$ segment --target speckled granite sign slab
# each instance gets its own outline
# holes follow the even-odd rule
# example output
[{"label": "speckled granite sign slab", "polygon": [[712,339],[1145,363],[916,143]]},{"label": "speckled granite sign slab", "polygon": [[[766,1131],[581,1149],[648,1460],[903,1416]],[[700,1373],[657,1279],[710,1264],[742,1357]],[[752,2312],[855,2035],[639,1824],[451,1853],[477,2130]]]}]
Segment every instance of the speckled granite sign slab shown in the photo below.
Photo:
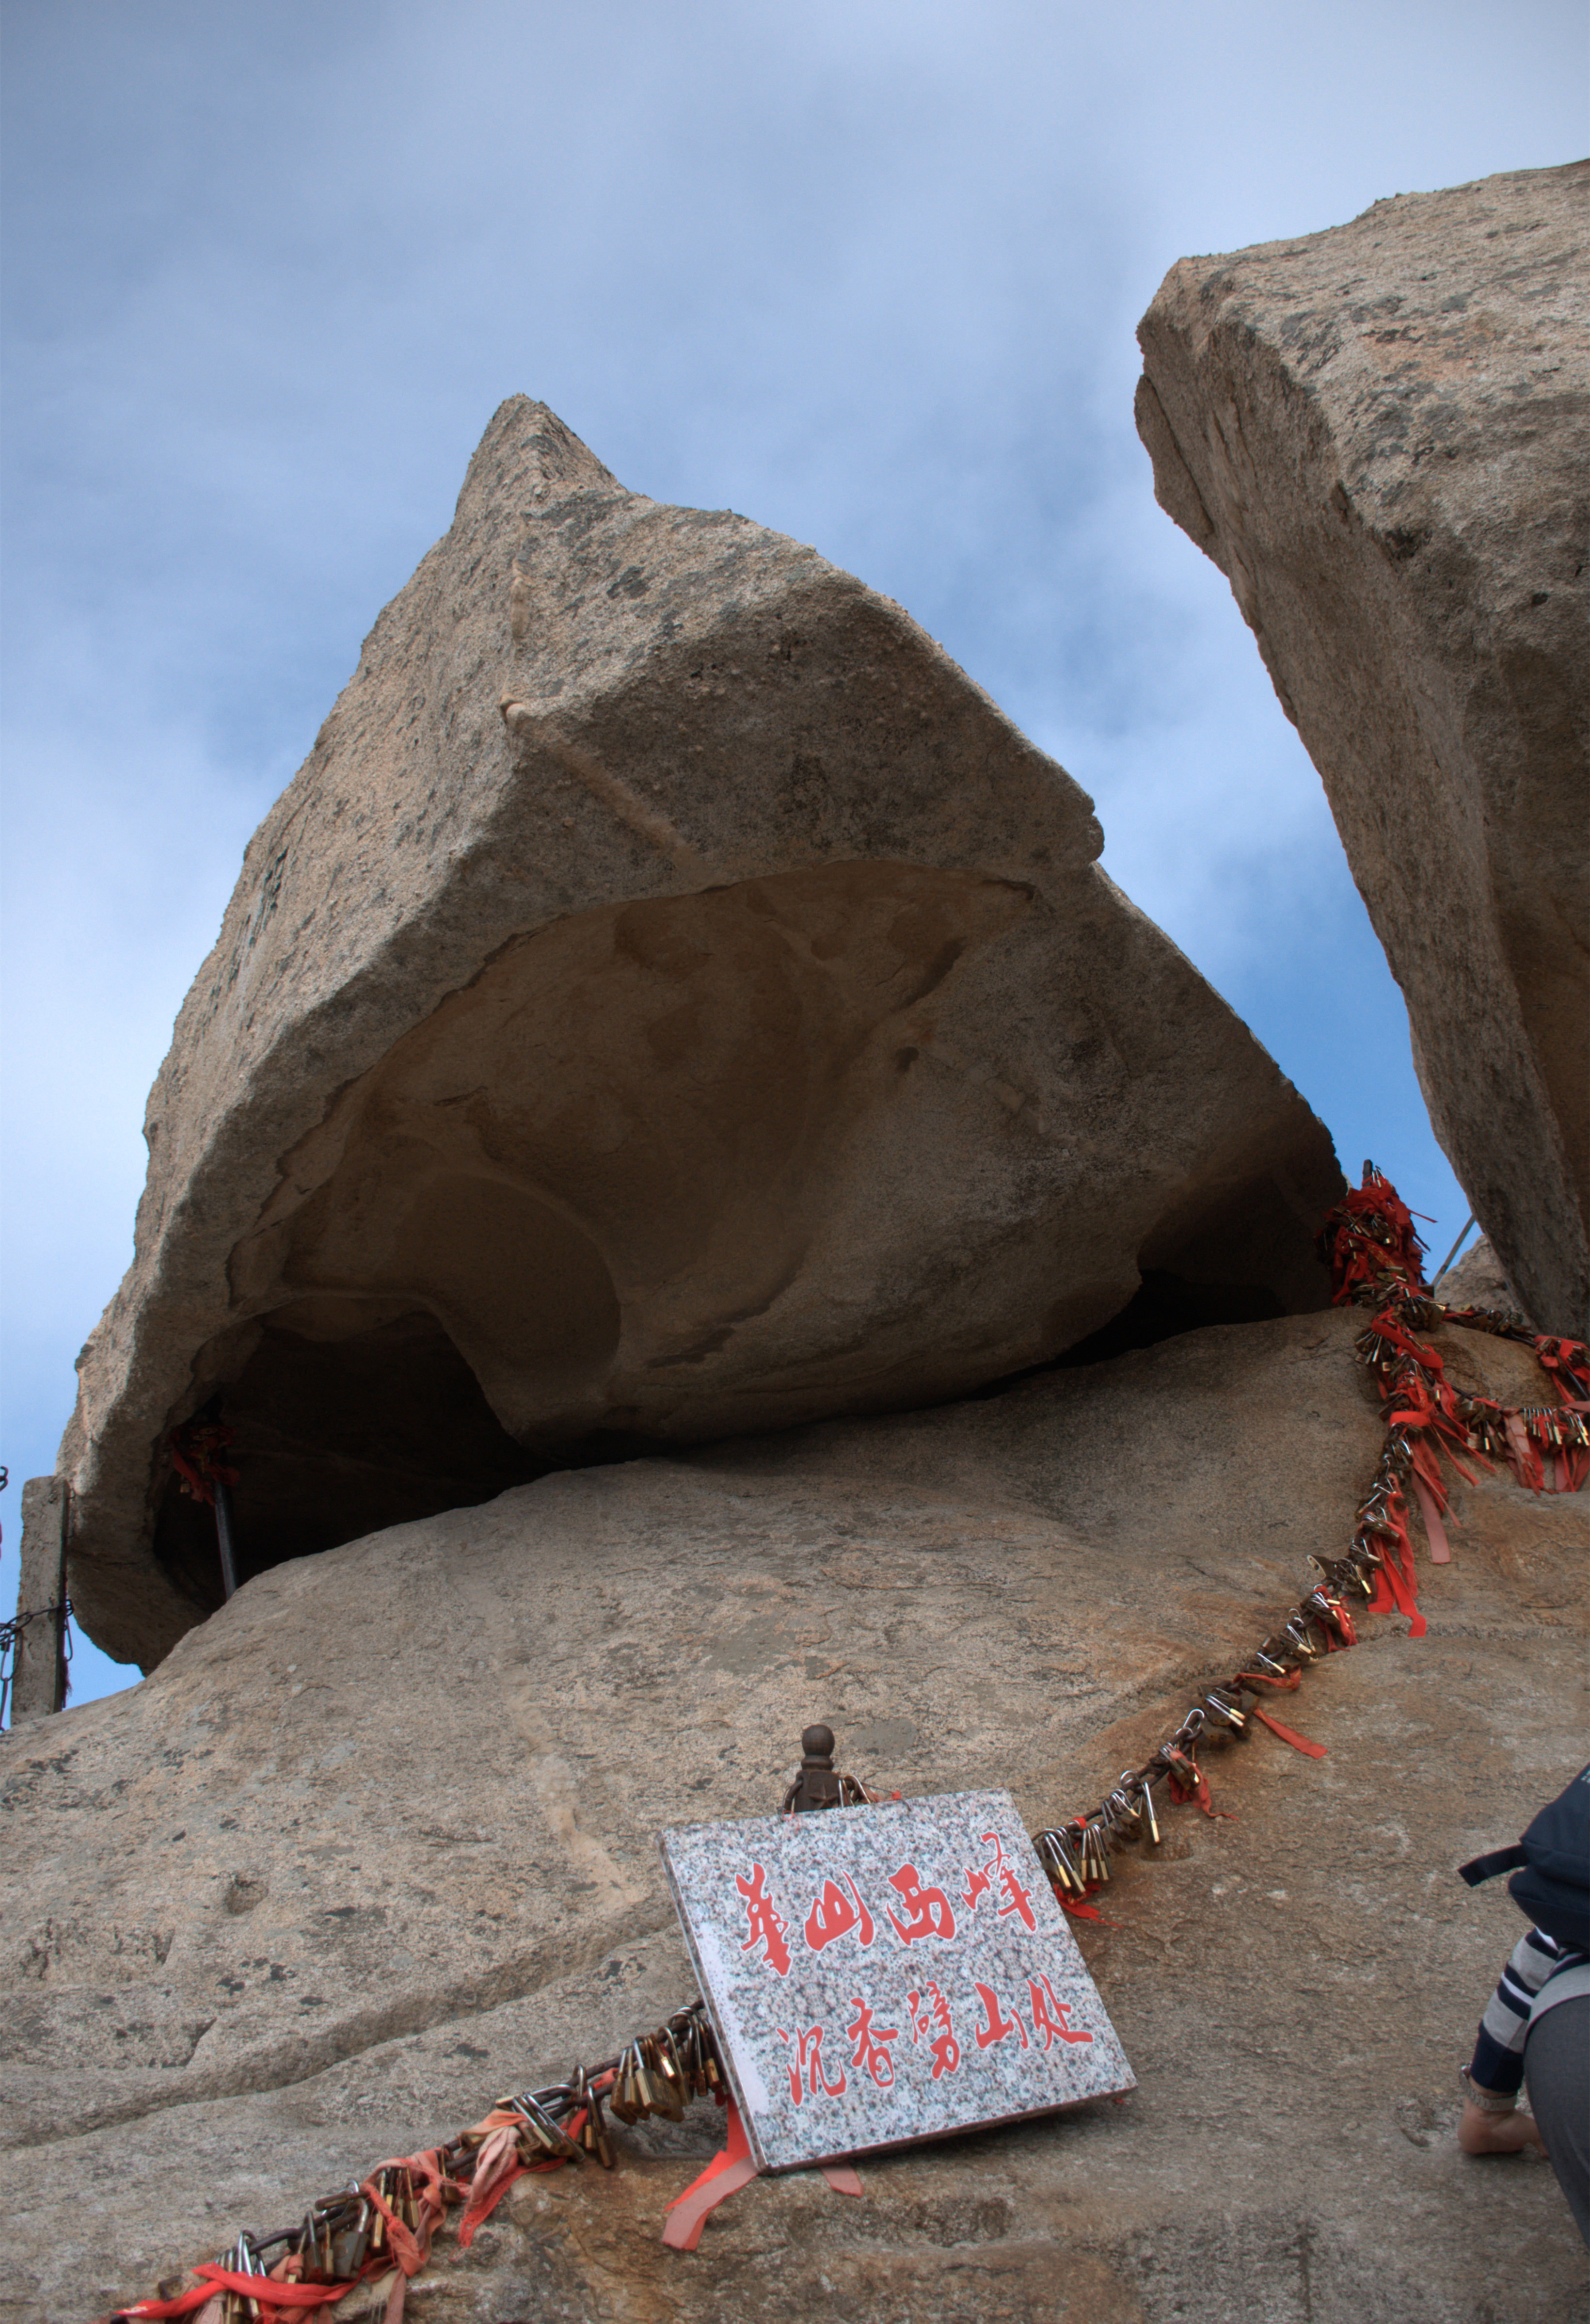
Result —
[{"label": "speckled granite sign slab", "polygon": [[758,2166],[777,2171],[1054,2109],[1134,2087],[1135,2081],[1008,1793],[986,1791],[869,1807],[694,1827],[665,1833],[661,1851]]}]

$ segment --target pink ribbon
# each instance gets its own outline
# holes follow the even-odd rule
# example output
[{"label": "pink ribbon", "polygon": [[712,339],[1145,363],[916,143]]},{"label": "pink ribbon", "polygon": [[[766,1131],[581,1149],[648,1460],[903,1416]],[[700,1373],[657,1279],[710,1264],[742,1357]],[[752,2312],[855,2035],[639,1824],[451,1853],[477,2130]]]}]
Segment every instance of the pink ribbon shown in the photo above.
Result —
[{"label": "pink ribbon", "polygon": [[669,2215],[661,2240],[671,2248],[692,2252],[697,2247],[705,2220],[713,2209],[758,2174],[738,2108],[731,2096],[727,2103],[726,2147],[667,2208]]},{"label": "pink ribbon", "polygon": [[1521,1482],[1537,1492],[1542,1489],[1542,1465],[1520,1414],[1515,1411],[1508,1411],[1504,1416],[1504,1425],[1512,1453],[1512,1464]]},{"label": "pink ribbon", "polygon": [[[732,2097],[727,2104],[726,2146],[689,2186],[666,2207],[669,2216],[661,2240],[671,2248],[692,2252],[697,2247],[705,2220],[715,2209],[758,2174],[742,2120]],[[865,2190],[856,2171],[849,2163],[834,2161],[819,2166],[832,2191],[860,2198]]]},{"label": "pink ribbon", "polygon": [[1416,1473],[1412,1480],[1413,1489],[1424,1518],[1430,1556],[1433,1563],[1445,1563],[1451,1562],[1450,1546],[1438,1506],[1429,1488]]}]

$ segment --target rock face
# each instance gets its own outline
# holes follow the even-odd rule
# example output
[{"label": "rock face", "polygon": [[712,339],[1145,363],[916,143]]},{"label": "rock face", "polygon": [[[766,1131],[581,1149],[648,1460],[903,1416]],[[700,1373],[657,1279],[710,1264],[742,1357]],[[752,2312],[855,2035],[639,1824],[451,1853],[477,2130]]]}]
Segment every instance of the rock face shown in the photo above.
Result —
[{"label": "rock face", "polygon": [[1518,1302],[1488,1240],[1481,1236],[1438,1285],[1439,1299],[1451,1307],[1471,1306],[1503,1310],[1517,1310]]},{"label": "rock face", "polygon": [[[1306,1553],[1344,1545],[1381,1435],[1351,1352],[1358,1315],[1329,1314],[1199,1333],[932,1414],[829,1424],[777,1438],[547,1477],[482,1508],[404,1526],[259,1575],[138,1688],[1,1740],[8,2324],[60,2324],[108,2309],[251,2227],[269,2232],[354,2172],[475,2120],[492,2098],[611,2052],[692,1991],[652,1839],[664,1825],[767,1812],[813,1717],[839,1729],[841,1764],[908,1794],[1008,1784],[1031,1823],[1093,1803],[1307,1586]],[[1466,2163],[1456,2153],[1457,2066],[1521,1921],[1504,1894],[1465,1891],[1451,1868],[1512,1836],[1583,1756],[1586,1508],[1490,1479],[1457,1490],[1453,1564],[1420,1567],[1427,1638],[1370,1617],[1365,1644],[1315,1671],[1285,1716],[1330,1754],[1307,1761],[1265,1734],[1209,1762],[1225,1822],[1170,1810],[1160,1861],[1119,1858],[1105,1924],[1079,1931],[1142,2087],[1131,2101],[868,2164],[861,2204],[808,2177],[756,2183],[717,2217],[694,2257],[662,2250],[661,2213],[720,2139],[712,2108],[620,2137],[621,2170],[527,2180],[465,2257],[449,2241],[417,2291],[415,2314],[445,2324],[558,2313],[570,2319],[1012,2317],[1230,2320],[1265,2317],[1422,2324],[1485,2313],[1561,2324],[1583,2312],[1585,2255],[1545,2165]],[[1509,1345],[1443,1332],[1448,1372],[1516,1402],[1540,1396],[1535,1366]]]},{"label": "rock face", "polygon": [[1416,1065],[1437,1132],[1522,1303],[1551,1331],[1590,1331],[1590,829],[1586,739],[1590,660],[1590,271],[1585,263],[1589,163],[1379,202],[1348,226],[1172,268],[1139,329],[1145,366],[1136,410],[1161,503],[1227,575],[1282,699],[1320,771],[1351,867],[1410,1010]]},{"label": "rock face", "polygon": [[1100,872],[1090,805],[902,612],[802,547],[733,515],[662,507],[626,492],[545,408],[516,398],[498,412],[469,470],[452,529],[378,622],[309,759],[252,842],[217,943],[185,1005],[148,1110],[151,1163],[131,1272],[88,1344],[60,1465],[72,1484],[71,1597],[91,1637],[149,1667],[221,1596],[212,1523],[171,1478],[166,1433],[219,1394],[234,1441],[240,1565],[247,1572],[402,1519],[482,1500],[561,1460],[948,1398],[1085,1339],[1139,1292],[1179,1322],[1234,1320],[1318,1307],[1327,1294],[1309,1239],[1340,1184],[1327,1134],[1230,1011]]}]

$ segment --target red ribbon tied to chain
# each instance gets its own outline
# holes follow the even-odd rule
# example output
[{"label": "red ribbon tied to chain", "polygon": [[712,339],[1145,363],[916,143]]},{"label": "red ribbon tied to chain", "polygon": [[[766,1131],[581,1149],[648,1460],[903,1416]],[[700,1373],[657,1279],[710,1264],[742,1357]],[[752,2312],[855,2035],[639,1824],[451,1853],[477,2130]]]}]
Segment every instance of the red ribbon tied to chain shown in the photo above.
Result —
[{"label": "red ribbon tied to chain", "polygon": [[1381,1275],[1391,1273],[1402,1278],[1415,1294],[1425,1289],[1420,1259],[1426,1248],[1411,1223],[1413,1215],[1402,1202],[1391,1182],[1371,1163],[1365,1161],[1361,1188],[1350,1190],[1328,1215],[1316,1243],[1320,1256],[1331,1268],[1335,1305],[1349,1303],[1358,1284],[1374,1284]]},{"label": "red ribbon tied to chain", "polygon": [[233,1440],[234,1431],[221,1422],[195,1420],[171,1432],[167,1446],[181,1483],[181,1492],[202,1504],[214,1505],[216,1480],[232,1487],[238,1482],[238,1471],[222,1462],[219,1455]]},{"label": "red ribbon tied to chain", "polygon": [[165,2319],[191,2315],[218,2295],[232,2291],[268,2307],[282,2311],[303,2312],[343,2299],[353,2287],[347,2283],[308,2285],[239,2273],[215,2264],[202,2264],[196,2271],[202,2281],[170,2301],[141,2301],[115,2312],[118,2318],[140,2319]]}]

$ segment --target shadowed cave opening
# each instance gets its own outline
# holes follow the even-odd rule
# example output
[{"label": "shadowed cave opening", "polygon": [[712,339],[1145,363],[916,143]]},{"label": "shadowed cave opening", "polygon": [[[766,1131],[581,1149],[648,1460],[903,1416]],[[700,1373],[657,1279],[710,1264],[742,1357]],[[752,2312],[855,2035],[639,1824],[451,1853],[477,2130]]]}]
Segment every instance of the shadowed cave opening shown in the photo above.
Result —
[{"label": "shadowed cave opening", "polygon": [[1272,1320],[1291,1311],[1268,1286],[1196,1281],[1163,1268],[1144,1268],[1136,1293],[1117,1316],[1057,1356],[970,1390],[965,1401],[990,1399],[1054,1370],[1094,1365],[1206,1327]]},{"label": "shadowed cave opening", "polygon": [[[269,1323],[243,1372],[208,1407],[235,1432],[226,1457],[237,1471],[233,1512],[239,1582],[289,1559],[332,1548],[382,1528],[479,1504],[559,1468],[603,1465],[682,1449],[650,1438],[605,1430],[549,1460],[519,1446],[497,1419],[465,1360],[433,1314],[418,1310],[336,1341],[320,1341]],[[1148,1269],[1132,1300],[1114,1319],[1054,1360],[981,1386],[967,1400],[991,1398],[1043,1371],[1095,1363],[1205,1326],[1265,1320],[1287,1311],[1267,1286],[1192,1282],[1165,1269]],[[220,1608],[223,1595],[214,1510],[185,1495],[173,1473],[161,1496],[154,1536],[155,1555],[172,1581],[206,1617]]]},{"label": "shadowed cave opening", "polygon": [[1054,1360],[1058,1367],[1091,1365],[1203,1327],[1271,1320],[1287,1313],[1284,1303],[1268,1285],[1195,1282],[1165,1268],[1145,1268],[1136,1293],[1118,1314]]},{"label": "shadowed cave opening", "polygon": [[[482,1503],[554,1466],[519,1445],[498,1421],[469,1366],[442,1325],[427,1311],[414,1311],[334,1341],[319,1340],[270,1323],[240,1375],[207,1407],[235,1432],[225,1457],[237,1472],[232,1500],[239,1582],[293,1557],[326,1550],[386,1526]],[[174,1473],[161,1495],[154,1534],[154,1554],[178,1588],[207,1616],[224,1602],[215,1512],[184,1494]]]}]

